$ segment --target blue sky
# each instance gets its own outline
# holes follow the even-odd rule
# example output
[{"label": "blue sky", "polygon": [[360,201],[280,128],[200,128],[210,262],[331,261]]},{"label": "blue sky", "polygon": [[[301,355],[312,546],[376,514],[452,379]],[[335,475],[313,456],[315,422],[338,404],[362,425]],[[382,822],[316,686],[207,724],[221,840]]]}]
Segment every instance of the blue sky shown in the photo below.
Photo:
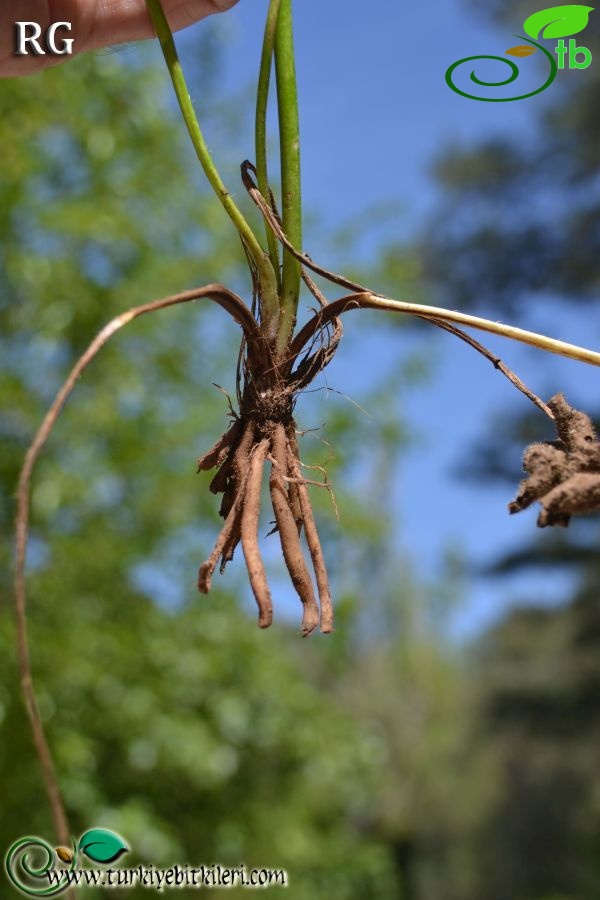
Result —
[{"label": "blue sky", "polygon": [[[321,222],[333,230],[354,219],[371,204],[391,200],[399,202],[382,238],[415,234],[435,207],[438,190],[429,172],[434,157],[448,146],[474,144],[495,134],[519,134],[524,142],[533,134],[536,113],[549,101],[551,92],[514,103],[476,103],[452,93],[444,81],[445,70],[457,59],[476,54],[500,54],[518,42],[511,33],[475,18],[464,3],[453,0],[433,5],[382,0],[377,4],[351,4],[337,0],[304,0],[295,4],[297,59],[301,112],[303,192],[305,209],[317,211]],[[436,578],[445,549],[458,546],[477,566],[527,539],[535,525],[534,511],[510,518],[505,510],[511,494],[496,485],[484,486],[461,482],[451,472],[459,461],[459,450],[482,433],[482,426],[494,420],[495,410],[522,409],[524,401],[486,362],[459,342],[432,334],[436,378],[404,396],[401,407],[420,440],[399,462],[395,495],[401,549],[409,554],[422,578]],[[224,98],[255,83],[267,2],[244,0],[215,23],[223,44],[224,77],[221,86]],[[564,581],[539,574],[501,585],[477,578],[468,579],[465,601],[456,614],[455,632],[467,637],[496,619],[515,595],[552,603],[564,594]],[[598,391],[598,371],[554,356],[538,376],[539,352],[486,336],[485,343],[513,367],[534,390],[546,395],[563,388],[581,403]],[[328,379],[358,399],[372,373],[380,375],[399,351],[398,336],[386,330],[382,319],[380,334],[367,339],[361,359],[344,357],[343,348],[330,370]],[[525,326],[592,347],[600,345],[600,324],[559,315],[549,298],[547,309],[537,306]],[[241,128],[236,158],[253,157],[251,129]],[[526,86],[544,78],[542,59],[524,63]],[[184,62],[193,42],[193,28],[178,39]],[[420,478],[429,474],[429,497],[421,498]],[[310,223],[305,233],[305,249],[312,252]],[[585,73],[564,71],[558,77],[585,77]],[[515,464],[515,487],[520,475],[520,459]],[[514,34],[521,32],[521,23],[515,21]],[[480,77],[496,74],[487,68]],[[541,7],[532,3],[530,13]]]}]

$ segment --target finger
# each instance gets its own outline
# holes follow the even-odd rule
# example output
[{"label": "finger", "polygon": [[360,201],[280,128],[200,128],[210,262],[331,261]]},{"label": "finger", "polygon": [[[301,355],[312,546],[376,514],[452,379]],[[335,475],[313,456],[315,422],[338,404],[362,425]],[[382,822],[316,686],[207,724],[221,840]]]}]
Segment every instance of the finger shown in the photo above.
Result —
[{"label": "finger", "polygon": [[[148,38],[155,37],[144,0],[12,0],[9,13],[0,8],[0,77],[13,77],[31,74],[66,61],[81,52]],[[163,0],[164,9],[172,31],[178,31],[212,14],[230,9],[238,0],[190,0],[186,3],[176,0]],[[27,55],[15,55],[17,44],[15,22],[33,22],[40,26],[39,46],[43,53],[35,53],[31,44],[25,44]],[[63,37],[73,38],[72,51],[55,54],[49,52],[44,40],[50,25],[61,22],[70,24],[70,30],[64,29]]]}]

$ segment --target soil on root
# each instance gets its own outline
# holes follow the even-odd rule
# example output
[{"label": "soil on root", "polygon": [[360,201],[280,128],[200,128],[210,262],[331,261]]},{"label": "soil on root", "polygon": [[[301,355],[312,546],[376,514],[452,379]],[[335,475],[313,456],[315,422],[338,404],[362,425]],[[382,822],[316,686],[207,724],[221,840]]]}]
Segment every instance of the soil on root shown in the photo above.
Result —
[{"label": "soil on root", "polygon": [[[278,379],[249,379],[243,392],[239,414],[217,443],[198,460],[198,472],[218,468],[210,484],[211,493],[222,494],[220,510],[224,523],[210,556],[199,568],[198,585],[200,592],[208,593],[217,564],[222,573],[241,543],[251,586],[258,608],[258,623],[261,628],[270,627],[273,616],[273,605],[258,537],[262,488],[265,466],[270,464],[269,491],[275,522],[274,532],[278,533],[287,570],[303,607],[302,636],[308,636],[317,628],[326,633],[333,631],[333,616],[329,583],[321,545],[313,514],[307,485],[312,482],[302,476],[293,410],[296,394],[290,376],[285,380],[278,369]],[[306,537],[317,586],[316,591],[301,545],[302,531]]]},{"label": "soil on root", "polygon": [[553,415],[558,436],[556,440],[533,444],[526,448],[523,458],[523,469],[529,476],[521,482],[517,496],[509,505],[509,511],[513,514],[522,511],[536,501],[540,501],[541,509],[537,521],[538,527],[557,526],[567,527],[573,515],[591,513],[600,509],[600,446],[593,423],[588,415],[571,407],[562,393],[558,393],[547,404]]}]

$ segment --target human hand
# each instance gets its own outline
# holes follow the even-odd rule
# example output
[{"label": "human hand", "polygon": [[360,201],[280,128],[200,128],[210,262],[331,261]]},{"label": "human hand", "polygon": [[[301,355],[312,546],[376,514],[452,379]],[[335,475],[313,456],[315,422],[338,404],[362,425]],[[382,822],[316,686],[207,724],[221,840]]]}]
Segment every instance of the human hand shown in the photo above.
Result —
[{"label": "human hand", "polygon": [[[42,28],[42,34],[54,22],[69,22],[72,26],[71,32],[62,35],[73,39],[73,55],[84,51],[141,39],[154,37],[154,33],[147,10],[145,0],[9,0],[0,0],[0,77],[11,77],[29,74],[71,59],[70,55],[37,55],[15,56],[15,21],[36,21]],[[237,0],[163,0],[163,6],[172,31],[177,31],[211,14],[224,11],[236,4]]]}]

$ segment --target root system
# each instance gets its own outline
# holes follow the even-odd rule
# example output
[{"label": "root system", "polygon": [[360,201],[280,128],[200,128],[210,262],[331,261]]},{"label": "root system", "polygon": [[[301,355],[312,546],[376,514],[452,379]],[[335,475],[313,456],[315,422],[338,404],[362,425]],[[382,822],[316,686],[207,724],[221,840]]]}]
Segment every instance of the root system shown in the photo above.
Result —
[{"label": "root system", "polygon": [[[209,557],[199,568],[198,589],[205,594],[210,590],[213,574],[218,564],[222,573],[241,542],[251,587],[258,607],[258,623],[263,629],[270,626],[273,616],[272,602],[259,543],[259,524],[262,485],[265,465],[270,465],[269,492],[284,561],[303,608],[302,635],[308,637],[318,626],[325,633],[333,630],[333,620],[328,579],[307,485],[317,483],[302,477],[293,410],[299,386],[305,386],[332,359],[331,342],[339,343],[339,324],[325,338],[313,355],[309,353],[292,375],[288,360],[278,363],[264,345],[262,358],[256,351],[251,365],[245,358],[242,376],[244,384],[239,396],[239,411],[232,425],[217,443],[197,461],[198,472],[217,468],[210,485],[211,492],[222,495],[220,511],[224,524]],[[317,593],[302,549],[301,538],[304,532],[307,541],[317,586]]]}]

